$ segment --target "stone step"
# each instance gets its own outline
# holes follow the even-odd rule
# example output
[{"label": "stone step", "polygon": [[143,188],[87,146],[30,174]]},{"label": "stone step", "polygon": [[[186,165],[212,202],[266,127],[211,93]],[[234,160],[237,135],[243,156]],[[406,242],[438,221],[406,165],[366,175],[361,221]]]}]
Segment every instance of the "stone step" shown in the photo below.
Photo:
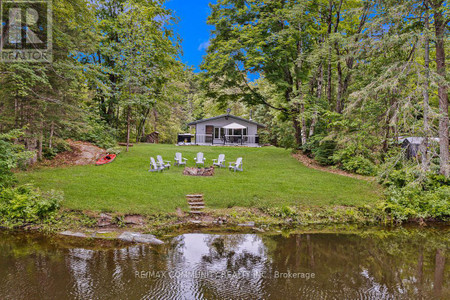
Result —
[{"label": "stone step", "polygon": [[205,208],[205,206],[191,206],[190,209],[193,210],[200,210]]},{"label": "stone step", "polygon": [[191,206],[199,206],[200,205],[201,206],[206,204],[203,202],[189,202],[187,203]]},{"label": "stone step", "polygon": [[203,198],[203,195],[199,194],[195,195],[186,195],[186,198],[192,198],[196,199]]},{"label": "stone step", "polygon": [[205,212],[199,211],[191,211],[188,213],[193,214],[202,214]]},{"label": "stone step", "polygon": [[191,203],[204,202],[204,200],[202,199],[189,199],[187,200],[189,203],[193,202]]}]

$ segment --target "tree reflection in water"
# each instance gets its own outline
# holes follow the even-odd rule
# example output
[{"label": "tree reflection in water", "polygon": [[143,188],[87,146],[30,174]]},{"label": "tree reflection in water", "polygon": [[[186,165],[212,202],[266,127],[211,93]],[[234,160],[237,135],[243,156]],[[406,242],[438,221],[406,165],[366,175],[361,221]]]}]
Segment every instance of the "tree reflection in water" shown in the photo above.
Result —
[{"label": "tree reflection in water", "polygon": [[[201,234],[185,234],[169,240],[165,245],[153,248],[143,245],[135,245],[120,249],[102,249],[77,246],[60,240],[31,234],[0,232],[0,298],[27,299],[53,298],[58,299],[292,299],[360,299],[449,299],[449,265],[446,260],[449,244],[449,231],[445,228],[437,230],[432,229],[398,230],[373,230],[368,233],[352,234],[297,234],[288,236],[276,235],[232,234],[217,235]],[[282,278],[276,274],[288,274],[301,273],[314,274],[315,278]]]}]

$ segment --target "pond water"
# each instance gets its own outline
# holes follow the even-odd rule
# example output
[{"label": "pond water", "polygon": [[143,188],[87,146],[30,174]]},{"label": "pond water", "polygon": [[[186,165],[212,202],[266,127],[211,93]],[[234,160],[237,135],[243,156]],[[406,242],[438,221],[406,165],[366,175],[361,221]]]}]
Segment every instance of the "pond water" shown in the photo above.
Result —
[{"label": "pond water", "polygon": [[81,246],[60,238],[51,238],[34,234],[0,232],[0,299],[7,299],[450,299],[449,274],[449,228],[421,229],[371,230],[354,234],[333,234],[329,233],[276,235],[236,234],[186,234],[167,239],[165,245],[154,247],[134,244],[124,248]]}]

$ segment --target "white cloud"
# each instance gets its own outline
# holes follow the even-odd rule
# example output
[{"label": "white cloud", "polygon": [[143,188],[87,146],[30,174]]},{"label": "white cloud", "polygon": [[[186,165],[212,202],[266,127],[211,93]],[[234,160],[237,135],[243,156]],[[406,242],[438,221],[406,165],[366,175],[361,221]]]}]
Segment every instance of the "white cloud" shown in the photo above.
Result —
[{"label": "white cloud", "polygon": [[198,46],[198,51],[200,51],[207,50],[208,46],[209,48],[210,42],[211,41],[206,41],[202,43]]}]

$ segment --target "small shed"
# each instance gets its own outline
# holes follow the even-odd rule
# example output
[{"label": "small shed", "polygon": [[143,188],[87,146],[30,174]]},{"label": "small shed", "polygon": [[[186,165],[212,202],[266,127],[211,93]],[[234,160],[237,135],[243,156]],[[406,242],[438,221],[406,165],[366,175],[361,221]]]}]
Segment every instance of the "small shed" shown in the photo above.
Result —
[{"label": "small shed", "polygon": [[417,157],[417,154],[418,156],[420,150],[419,150],[424,141],[424,138],[420,137],[408,137],[403,140],[402,144],[402,148],[406,150],[406,154],[407,158],[412,158]]},{"label": "small shed", "polygon": [[142,142],[149,143],[155,143],[155,144],[159,142],[159,132],[155,131],[149,134],[144,136]]},{"label": "small shed", "polygon": [[[401,142],[402,148],[406,150],[406,156],[408,159],[417,157],[420,153],[423,146],[424,147],[425,138],[423,137],[408,137],[404,138],[400,138],[399,141]],[[429,144],[433,142],[439,142],[439,138],[430,138],[432,137],[428,138],[428,142]]]}]

